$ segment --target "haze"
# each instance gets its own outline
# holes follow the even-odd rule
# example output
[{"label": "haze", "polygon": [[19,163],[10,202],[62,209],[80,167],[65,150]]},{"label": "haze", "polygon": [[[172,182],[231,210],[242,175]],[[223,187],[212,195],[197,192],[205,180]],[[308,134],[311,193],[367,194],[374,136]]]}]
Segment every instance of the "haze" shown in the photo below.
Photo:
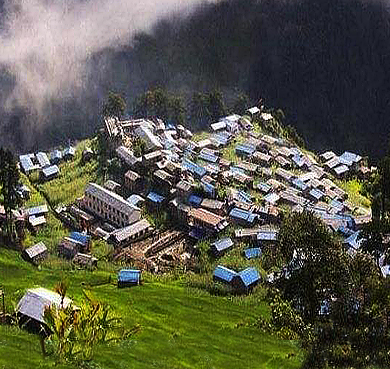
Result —
[{"label": "haze", "polygon": [[48,101],[73,96],[86,85],[88,59],[94,54],[107,48],[117,48],[130,43],[133,35],[138,31],[147,31],[159,18],[174,13],[186,14],[199,0],[89,0],[85,1],[69,0],[10,0],[5,7],[6,15],[0,39],[0,65],[6,68],[14,80],[14,89],[5,102],[7,108],[22,106],[39,113]]}]

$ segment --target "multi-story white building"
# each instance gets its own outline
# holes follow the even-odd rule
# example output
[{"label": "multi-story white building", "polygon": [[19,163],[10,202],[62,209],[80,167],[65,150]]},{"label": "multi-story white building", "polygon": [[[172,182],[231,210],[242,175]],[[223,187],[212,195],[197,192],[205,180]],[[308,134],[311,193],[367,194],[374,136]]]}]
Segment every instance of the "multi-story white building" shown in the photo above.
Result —
[{"label": "multi-story white building", "polygon": [[89,183],[85,191],[83,202],[86,209],[109,222],[122,227],[135,223],[141,219],[141,209],[129,203],[123,198],[117,194],[106,189],[94,183]]}]

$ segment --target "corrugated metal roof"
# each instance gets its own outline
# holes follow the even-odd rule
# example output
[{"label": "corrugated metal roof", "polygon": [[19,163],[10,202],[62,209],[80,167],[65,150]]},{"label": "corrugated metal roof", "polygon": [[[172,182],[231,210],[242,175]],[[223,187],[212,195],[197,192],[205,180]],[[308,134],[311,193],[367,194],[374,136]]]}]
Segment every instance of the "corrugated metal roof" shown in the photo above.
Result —
[{"label": "corrugated metal roof", "polygon": [[70,236],[68,237],[70,238],[77,241],[81,243],[85,246],[86,245],[90,242],[91,238],[91,236],[83,233],[77,232],[71,232]]},{"label": "corrugated metal roof", "polygon": [[193,205],[198,206],[200,205],[203,200],[203,198],[199,196],[195,195],[190,195],[188,199],[188,202]]},{"label": "corrugated metal roof", "polygon": [[34,207],[33,207],[26,209],[27,214],[30,216],[36,215],[43,214],[48,212],[48,208],[46,204],[38,206]]},{"label": "corrugated metal roof", "polygon": [[230,248],[234,245],[233,240],[232,242],[231,238],[225,238],[215,242],[212,244],[218,252],[221,252]]},{"label": "corrugated metal roof", "polygon": [[59,174],[59,169],[57,165],[50,165],[52,166],[45,167],[42,171],[43,174],[46,178],[49,177]]},{"label": "corrugated metal roof", "polygon": [[166,198],[154,192],[150,192],[147,197],[147,199],[155,203],[162,203],[165,199]]},{"label": "corrugated metal roof", "polygon": [[118,275],[118,281],[120,282],[135,283],[139,283],[141,276],[141,272],[140,270],[130,269],[121,269]]},{"label": "corrugated metal roof", "polygon": [[278,232],[276,231],[262,231],[257,234],[257,240],[260,241],[275,241],[277,240]]},{"label": "corrugated metal roof", "polygon": [[255,268],[251,267],[245,269],[239,273],[239,276],[246,287],[249,287],[254,284],[260,280],[260,276],[258,272]]},{"label": "corrugated metal roof", "polygon": [[216,163],[218,161],[218,157],[214,155],[209,154],[204,152],[201,152],[198,157],[199,159],[213,163]]},{"label": "corrugated metal roof", "polygon": [[261,257],[262,253],[261,248],[249,248],[244,250],[245,257],[248,259],[257,258]]},{"label": "corrugated metal roof", "polygon": [[38,161],[41,168],[46,168],[44,167],[50,166],[50,162],[48,158],[46,153],[42,152],[38,152],[36,155],[36,157]]},{"label": "corrugated metal roof", "polygon": [[214,278],[217,278],[223,281],[230,283],[233,279],[234,277],[238,275],[236,272],[223,266],[217,266],[215,269],[213,274]]},{"label": "corrugated metal roof", "polygon": [[249,223],[253,223],[256,218],[256,214],[254,214],[251,212],[246,211],[238,208],[234,208],[230,211],[229,216],[232,218],[240,220],[243,220]]},{"label": "corrugated metal roof", "polygon": [[43,242],[40,242],[24,250],[27,255],[32,259],[37,256],[47,251],[47,247],[46,246]]},{"label": "corrugated metal roof", "polygon": [[[17,311],[22,314],[38,321],[44,324],[44,311],[46,307],[54,305],[58,308],[62,307],[61,306],[62,298],[59,294],[41,287],[39,288],[31,289],[27,290],[27,291],[23,297],[19,302],[17,307]],[[73,301],[67,297],[63,298],[63,305],[66,309]]]}]

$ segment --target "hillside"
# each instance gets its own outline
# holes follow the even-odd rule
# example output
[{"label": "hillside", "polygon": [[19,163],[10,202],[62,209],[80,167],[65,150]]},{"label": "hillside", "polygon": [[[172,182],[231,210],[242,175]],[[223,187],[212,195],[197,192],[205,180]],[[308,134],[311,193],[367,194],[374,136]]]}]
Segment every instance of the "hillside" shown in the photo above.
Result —
[{"label": "hillside", "polygon": [[[70,284],[69,294],[76,302],[80,300],[83,288],[89,288],[97,298],[110,303],[129,329],[136,324],[140,324],[142,330],[130,339],[109,347],[100,347],[93,363],[100,368],[149,368],[157,366],[163,368],[234,368],[246,366],[252,368],[298,368],[304,356],[294,342],[284,341],[261,332],[258,328],[241,326],[242,323],[252,322],[259,316],[267,316],[267,306],[261,300],[261,290],[252,296],[232,298],[214,296],[200,289],[186,287],[186,278],[170,276],[162,277],[145,276],[145,284],[131,289],[118,290],[114,282],[94,287],[90,286],[107,281],[110,275],[115,282],[117,266],[111,266],[105,270],[90,272],[71,270],[68,266],[49,263],[37,269],[24,262],[17,253],[0,248],[0,264],[1,286],[6,292],[7,303],[18,300],[25,289],[35,286],[42,286],[51,289],[62,277],[66,277]],[[38,337],[14,328],[0,326],[0,366],[5,369],[38,367],[47,368],[54,366],[51,358],[42,359]],[[73,367],[73,365],[56,367],[64,368]],[[28,355],[20,354],[28,351]]]},{"label": "hillside", "polygon": [[119,91],[128,101],[127,115],[133,114],[133,103],[138,95],[157,85],[183,97],[187,103],[194,92],[221,89],[229,107],[239,93],[246,93],[255,105],[261,97],[267,105],[282,108],[287,117],[287,122],[294,125],[313,149],[352,150],[376,158],[384,154],[387,140],[377,139],[388,136],[389,94],[389,12],[385,1],[352,0],[308,1],[225,0],[197,8],[191,15],[182,18],[178,15],[160,20],[149,33],[139,32],[127,46],[118,51],[109,48],[88,59],[85,89],[76,96],[68,96],[48,102],[42,114],[36,114],[23,106],[9,110],[2,108],[14,85],[13,77],[4,70],[0,76],[4,88],[0,98],[1,134],[2,144],[12,143],[16,150],[40,147],[47,148],[70,139],[86,137],[94,132],[99,123],[102,102],[109,90]]}]

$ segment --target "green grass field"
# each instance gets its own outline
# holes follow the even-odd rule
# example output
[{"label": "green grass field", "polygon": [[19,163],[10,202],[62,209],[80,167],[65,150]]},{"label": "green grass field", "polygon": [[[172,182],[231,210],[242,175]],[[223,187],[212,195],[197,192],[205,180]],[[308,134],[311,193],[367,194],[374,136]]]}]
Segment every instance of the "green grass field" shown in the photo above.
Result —
[{"label": "green grass field", "polygon": [[[69,269],[65,263],[48,262],[38,269],[23,261],[17,252],[0,249],[0,284],[6,294],[7,307],[11,308],[11,301],[17,302],[26,289],[36,286],[51,288],[64,276],[70,284],[68,295],[77,303],[81,299],[83,288],[89,288],[97,298],[110,304],[117,315],[122,316],[124,325],[129,329],[139,323],[142,330],[131,338],[115,345],[99,347],[95,356],[93,368],[299,368],[303,360],[303,354],[294,342],[280,340],[262,332],[248,324],[260,315],[267,316],[268,309],[262,298],[261,286],[254,295],[242,297],[229,297],[214,296],[201,289],[188,287],[188,280],[191,276],[170,276],[160,277],[145,275],[145,283],[141,286],[118,290],[114,283],[117,268],[113,266],[92,272]],[[12,327],[0,327],[0,368],[46,368],[54,366],[54,359],[49,357],[43,358],[41,354],[38,337]],[[73,368],[70,363],[56,368]],[[107,282],[99,286],[91,287],[91,285]],[[108,279],[111,274],[112,282],[108,283]]]}]

